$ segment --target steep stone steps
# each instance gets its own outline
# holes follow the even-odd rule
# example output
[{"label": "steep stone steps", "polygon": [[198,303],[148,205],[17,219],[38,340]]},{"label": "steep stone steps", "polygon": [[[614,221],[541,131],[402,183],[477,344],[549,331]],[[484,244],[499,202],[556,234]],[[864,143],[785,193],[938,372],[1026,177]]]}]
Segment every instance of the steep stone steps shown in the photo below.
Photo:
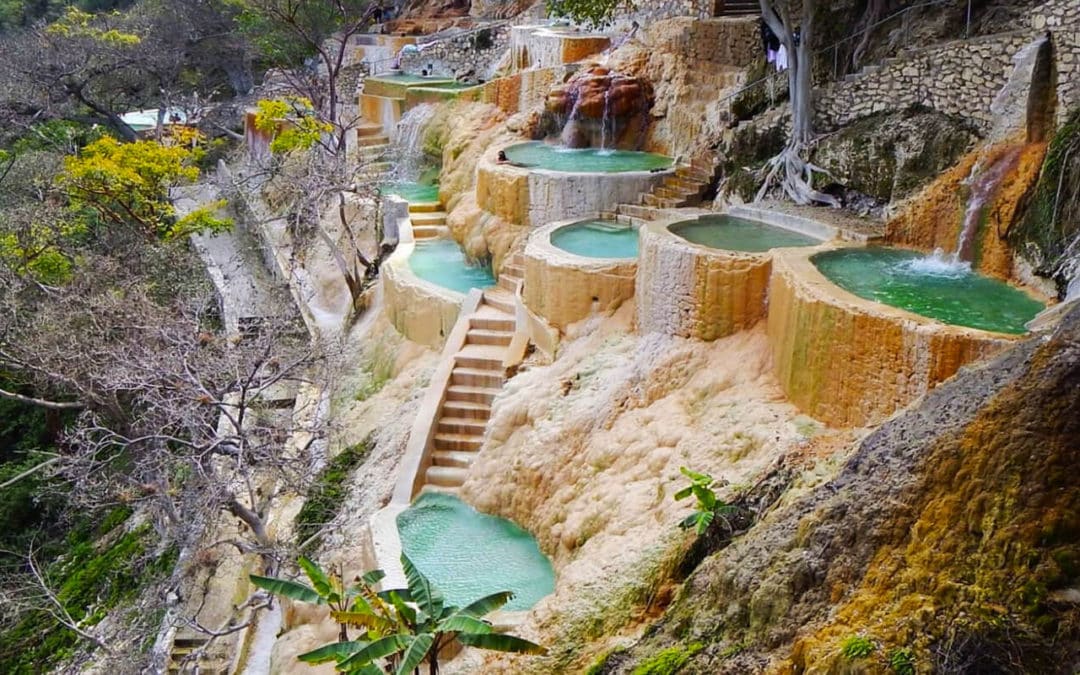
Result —
[{"label": "steep stone steps", "polygon": [[362,136],[358,136],[356,141],[358,147],[362,148],[382,146],[390,146],[390,138],[384,134],[378,134],[380,135]]},{"label": "steep stone steps", "polygon": [[453,365],[440,409],[437,414],[431,448],[430,464],[425,472],[421,492],[446,492],[455,495],[468,476],[468,469],[483,444],[484,435],[491,412],[491,405],[505,383],[507,349],[513,339],[515,329],[513,296],[507,291],[486,290],[474,313],[460,319],[468,322],[465,343],[453,357]]},{"label": "steep stone steps", "polygon": [[187,634],[174,637],[166,670],[169,675],[189,675],[197,673],[201,675],[228,675],[232,665],[227,644],[216,642],[208,647],[209,638],[203,635]]},{"label": "steep stone steps", "polygon": [[718,17],[742,17],[760,14],[760,4],[755,0],[716,0],[714,15]]},{"label": "steep stone steps", "polygon": [[410,210],[410,221],[416,226],[445,225],[447,213],[443,211],[430,211],[414,212]]}]

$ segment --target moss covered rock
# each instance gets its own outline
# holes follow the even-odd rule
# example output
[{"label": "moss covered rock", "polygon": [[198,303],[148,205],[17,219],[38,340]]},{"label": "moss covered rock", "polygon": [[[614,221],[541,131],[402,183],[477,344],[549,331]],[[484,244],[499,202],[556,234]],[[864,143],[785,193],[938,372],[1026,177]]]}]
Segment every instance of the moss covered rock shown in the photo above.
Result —
[{"label": "moss covered rock", "polygon": [[904,112],[874,115],[860,120],[821,140],[812,152],[812,161],[829,172],[837,182],[881,201],[888,202],[905,198],[946,169],[954,165],[961,156],[969,151],[978,137],[975,127],[961,119],[932,111],[913,109]]}]

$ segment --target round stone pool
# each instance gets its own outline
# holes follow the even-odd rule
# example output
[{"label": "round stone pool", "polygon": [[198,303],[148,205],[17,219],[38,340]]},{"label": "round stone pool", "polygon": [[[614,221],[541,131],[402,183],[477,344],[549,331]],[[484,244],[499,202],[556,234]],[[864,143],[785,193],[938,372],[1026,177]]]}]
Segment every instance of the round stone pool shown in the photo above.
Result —
[{"label": "round stone pool", "polygon": [[507,610],[527,610],[554,590],[554,573],[550,562],[540,550],[534,538],[527,532],[508,520],[480,513],[454,496],[435,493],[427,493],[422,495],[405,511],[396,518],[403,551],[443,594],[448,604],[460,607],[495,592],[512,591],[515,597],[503,608]]},{"label": "round stone pool", "polygon": [[757,221],[740,218],[728,215],[707,215],[696,219],[673,223],[668,227],[671,232],[692,243],[716,249],[754,253],[764,252],[774,248],[812,246],[822,243],[818,239],[796,232]]},{"label": "round stone pool", "polygon": [[468,262],[461,248],[452,239],[436,239],[417,242],[408,260],[410,268],[417,277],[447,289],[466,294],[473,288],[487,288],[495,285],[495,280],[489,265],[473,265]]},{"label": "round stone pool", "polygon": [[638,234],[636,228],[624,223],[608,220],[586,220],[558,228],[551,233],[550,240],[552,245],[562,250],[579,256],[591,258],[636,258],[638,254]]},{"label": "round stone pool", "polygon": [[939,255],[929,255],[909,250],[881,247],[839,249],[816,254],[811,260],[823,275],[842,288],[862,298],[883,303],[949,324],[1008,334],[1021,334],[1027,331],[1023,325],[1045,308],[1043,303],[1003,282],[971,272],[969,265],[951,262]]},{"label": "round stone pool", "polygon": [[672,159],[666,156],[647,152],[616,150],[603,150],[596,148],[570,148],[536,141],[514,145],[505,149],[508,160],[512,163],[527,168],[545,169],[554,171],[580,173],[617,173],[671,168]]}]

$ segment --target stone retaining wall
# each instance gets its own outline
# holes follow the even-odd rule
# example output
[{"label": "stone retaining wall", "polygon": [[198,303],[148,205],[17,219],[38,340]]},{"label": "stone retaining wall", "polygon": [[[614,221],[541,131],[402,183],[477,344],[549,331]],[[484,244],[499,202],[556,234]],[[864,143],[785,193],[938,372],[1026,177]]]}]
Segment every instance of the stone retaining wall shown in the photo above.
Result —
[{"label": "stone retaining wall", "polygon": [[510,26],[503,24],[478,32],[470,32],[466,35],[421,45],[421,52],[405,52],[401,59],[401,67],[405,72],[418,73],[425,69],[432,75],[443,77],[468,77],[486,81],[492,79],[498,66],[509,46],[510,34]]},{"label": "stone retaining wall", "polygon": [[670,224],[688,218],[676,218],[642,225],[639,231],[639,258],[636,285],[638,331],[643,334],[652,332],[703,340],[713,340],[749,328],[766,316],[766,296],[771,269],[770,254],[750,254],[709,248],[688,242],[667,230]]},{"label": "stone retaining wall", "polygon": [[991,120],[990,105],[1013,71],[1013,58],[1020,49],[1042,35],[1050,34],[1056,72],[1057,122],[1061,125],[1070,109],[1080,104],[1080,4],[1073,0],[1051,0],[1031,12],[1017,31],[946,43],[920,51],[912,56],[883,66],[877,72],[865,72],[847,81],[834,82],[819,91],[816,100],[816,123],[820,131],[831,130],[873,113],[900,110],[919,105],[974,120],[986,128]]},{"label": "stone retaining wall", "polygon": [[864,300],[836,286],[822,275],[809,258],[820,249],[785,249],[774,252],[772,275],[769,288],[768,331],[776,376],[788,399],[809,415],[831,426],[860,426],[879,423],[955,373],[961,366],[994,354],[1014,342],[1010,336],[943,324],[896,308]]},{"label": "stone retaining wall", "polygon": [[637,259],[588,258],[571,254],[553,246],[550,241],[551,234],[559,228],[578,221],[574,219],[548,225],[531,234],[524,253],[525,265],[524,301],[527,307],[552,325],[563,331],[571,324],[586,318],[595,312],[612,312],[634,295]]}]

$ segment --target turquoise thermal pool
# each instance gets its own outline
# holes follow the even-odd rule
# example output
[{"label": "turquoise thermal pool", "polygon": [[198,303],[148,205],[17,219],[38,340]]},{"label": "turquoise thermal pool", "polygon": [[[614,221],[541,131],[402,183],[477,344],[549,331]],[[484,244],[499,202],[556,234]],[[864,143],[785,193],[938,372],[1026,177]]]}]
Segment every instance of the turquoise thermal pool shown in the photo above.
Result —
[{"label": "turquoise thermal pool", "polygon": [[727,215],[709,215],[693,220],[678,222],[668,227],[671,232],[692,243],[703,245],[711,248],[752,253],[767,251],[774,248],[812,246],[821,243],[819,239],[757,221],[749,220]]},{"label": "turquoise thermal pool", "polygon": [[1025,332],[1024,324],[1044,309],[1044,305],[1025,293],[1002,282],[972,272],[968,264],[954,262],[939,254],[931,255],[895,248],[873,247],[843,249],[817,254],[811,259],[823,275],[842,288],[860,297],[909,311],[950,324],[1003,333],[1020,334]]},{"label": "turquoise thermal pool", "polygon": [[550,562],[541,552],[534,538],[527,532],[508,520],[480,513],[454,496],[435,493],[422,494],[406,511],[398,515],[397,522],[403,551],[426,576],[442,591],[448,604],[462,606],[492,593],[507,590],[514,592],[514,598],[503,608],[509,610],[527,610],[554,590],[554,573]]},{"label": "turquoise thermal pool", "polygon": [[570,253],[588,258],[636,258],[638,254],[638,234],[635,228],[626,224],[608,220],[588,220],[557,228],[550,234],[551,245]]},{"label": "turquoise thermal pool", "polygon": [[466,259],[462,250],[452,239],[437,239],[417,242],[408,260],[410,268],[420,278],[448,289],[462,293],[467,293],[473,288],[487,288],[495,285],[495,281],[489,266],[471,265]]},{"label": "turquoise thermal pool", "polygon": [[439,186],[435,184],[416,182],[396,182],[381,188],[383,192],[401,197],[410,203],[437,203],[439,200]]},{"label": "turquoise thermal pool", "polygon": [[596,148],[569,148],[537,141],[508,146],[505,150],[508,159],[511,163],[525,167],[577,173],[613,173],[671,168],[672,159],[667,156],[645,152],[618,150],[604,150]]},{"label": "turquoise thermal pool", "polygon": [[365,81],[382,81],[407,85],[413,85],[427,83],[434,84],[452,82],[454,81],[444,77],[426,76],[401,72],[376,75],[367,77]]}]

